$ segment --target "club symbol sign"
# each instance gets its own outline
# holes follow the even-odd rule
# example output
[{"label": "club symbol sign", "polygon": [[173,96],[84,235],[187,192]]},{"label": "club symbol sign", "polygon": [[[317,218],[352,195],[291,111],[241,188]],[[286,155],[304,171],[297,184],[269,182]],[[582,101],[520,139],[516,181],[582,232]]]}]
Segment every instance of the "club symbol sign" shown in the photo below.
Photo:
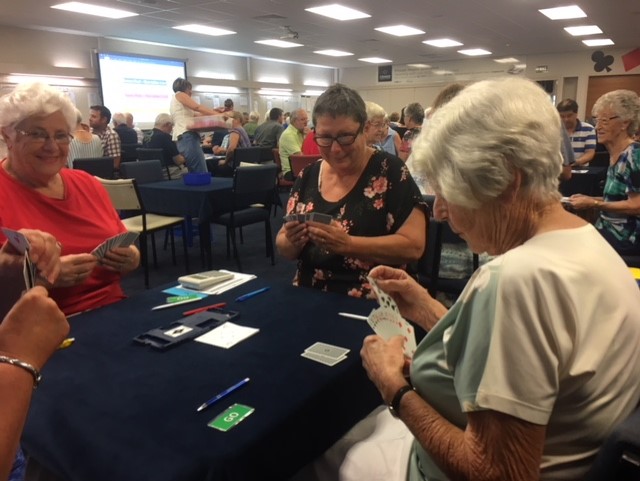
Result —
[{"label": "club symbol sign", "polygon": [[594,63],[594,72],[601,72],[606,69],[607,72],[609,72],[613,69],[610,68],[614,61],[614,57],[611,55],[605,55],[603,51],[596,51],[592,54],[591,58]]}]

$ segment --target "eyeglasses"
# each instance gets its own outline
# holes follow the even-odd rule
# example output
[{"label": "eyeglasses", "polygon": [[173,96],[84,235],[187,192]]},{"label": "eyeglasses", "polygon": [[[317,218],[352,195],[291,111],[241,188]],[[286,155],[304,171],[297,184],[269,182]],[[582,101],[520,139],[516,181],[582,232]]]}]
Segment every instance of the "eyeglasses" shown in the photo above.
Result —
[{"label": "eyeglasses", "polygon": [[27,138],[29,143],[44,145],[48,140],[52,139],[56,144],[61,145],[68,145],[73,137],[71,134],[63,132],[58,132],[52,136],[44,130],[37,130],[27,131],[16,129],[16,132],[23,136]]},{"label": "eyeglasses", "polygon": [[369,121],[369,125],[376,129],[381,129],[387,126],[388,125],[383,122],[373,122]]},{"label": "eyeglasses", "polygon": [[606,118],[595,118],[594,120],[596,124],[606,125],[609,124],[610,121],[614,119],[619,118],[619,116],[615,115],[617,116],[614,116]]},{"label": "eyeglasses", "polygon": [[313,137],[316,144],[321,147],[331,147],[334,141],[338,143],[341,146],[346,146],[350,145],[354,143],[359,133],[354,134],[346,134],[340,135],[336,137],[326,136],[315,136]]}]

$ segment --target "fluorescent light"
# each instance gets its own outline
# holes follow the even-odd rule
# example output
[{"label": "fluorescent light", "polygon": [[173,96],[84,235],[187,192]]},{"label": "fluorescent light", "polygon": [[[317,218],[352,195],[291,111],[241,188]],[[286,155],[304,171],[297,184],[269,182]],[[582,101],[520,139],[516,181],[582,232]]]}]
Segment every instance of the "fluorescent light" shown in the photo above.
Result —
[{"label": "fluorescent light", "polygon": [[320,87],[328,87],[328,83],[323,81],[309,80],[308,81],[304,81],[303,85],[305,86]]},{"label": "fluorescent light", "polygon": [[34,75],[15,73],[7,75],[7,82],[16,84],[27,83],[43,83],[54,86],[84,86],[85,84],[81,77],[64,77],[54,76]]},{"label": "fluorescent light", "polygon": [[314,51],[314,53],[318,54],[331,56],[336,57],[349,56],[354,54],[349,52],[339,50],[331,49],[327,49],[325,50]]},{"label": "fluorescent light", "polygon": [[291,96],[291,89],[261,89],[257,91],[257,94],[263,95],[276,96]]},{"label": "fluorescent light", "polygon": [[282,48],[288,48],[299,47],[303,46],[302,44],[291,42],[275,39],[267,40],[255,41],[254,43],[262,44]]},{"label": "fluorescent light", "polygon": [[172,27],[172,28],[185,31],[207,35],[214,36],[221,36],[226,35],[235,34],[236,32],[224,29],[197,24],[188,24],[184,25],[176,26]]},{"label": "fluorescent light", "polygon": [[448,47],[452,47],[461,46],[464,44],[454,40],[446,38],[437,39],[426,40],[421,43],[433,46],[443,48]]},{"label": "fluorescent light", "polygon": [[454,73],[454,72],[449,70],[437,69],[438,70],[433,70],[432,72],[437,75],[449,75]]},{"label": "fluorescent light", "polygon": [[306,11],[324,16],[341,21],[365,18],[370,18],[369,14],[337,4],[330,4],[324,6],[305,9]]},{"label": "fluorescent light", "polygon": [[78,2],[68,2],[66,3],[51,6],[51,8],[78,13],[93,15],[114,19],[118,19],[135,16],[139,14],[123,10],[99,6]]},{"label": "fluorescent light", "polygon": [[412,63],[414,64],[409,64],[406,66],[413,68],[422,69],[426,69],[431,68],[431,65],[418,63]]},{"label": "fluorescent light", "polygon": [[199,71],[194,74],[195,77],[204,78],[223,80],[236,80],[235,74],[220,73],[205,71]]},{"label": "fluorescent light", "polygon": [[614,45],[614,43],[611,39],[607,38],[603,38],[605,39],[592,39],[582,40],[582,44],[583,43],[588,46],[592,47],[597,46],[603,46]]},{"label": "fluorescent light", "polygon": [[590,25],[588,26],[580,26],[566,27],[563,29],[573,36],[577,36],[590,35],[599,34],[603,33],[599,27],[595,25]]},{"label": "fluorescent light", "polygon": [[494,59],[495,62],[500,63],[518,63],[519,61],[518,59],[511,57],[506,58]]},{"label": "fluorescent light", "polygon": [[290,83],[288,79],[283,77],[261,77],[257,79],[258,82],[267,83],[288,84]]},{"label": "fluorescent light", "polygon": [[313,96],[319,96],[325,91],[321,90],[307,90],[303,92],[302,95]]},{"label": "fluorescent light", "polygon": [[572,6],[556,7],[557,8],[539,9],[538,11],[552,20],[559,20],[579,18],[583,18],[587,16],[585,12],[581,8],[576,5],[570,5]]},{"label": "fluorescent light", "polygon": [[378,57],[370,57],[366,58],[359,58],[358,60],[360,61],[378,64],[383,63],[392,63],[392,61],[391,60]]},{"label": "fluorescent light", "polygon": [[458,53],[469,56],[475,56],[490,55],[492,52],[480,48],[476,48],[474,49],[468,49],[458,50]]},{"label": "fluorescent light", "polygon": [[385,27],[375,28],[375,30],[392,35],[401,37],[405,36],[418,35],[426,33],[421,30],[411,27],[404,25],[397,25]]},{"label": "fluorescent light", "polygon": [[240,93],[240,90],[236,87],[225,86],[205,85],[194,85],[193,90],[199,92],[222,93]]}]

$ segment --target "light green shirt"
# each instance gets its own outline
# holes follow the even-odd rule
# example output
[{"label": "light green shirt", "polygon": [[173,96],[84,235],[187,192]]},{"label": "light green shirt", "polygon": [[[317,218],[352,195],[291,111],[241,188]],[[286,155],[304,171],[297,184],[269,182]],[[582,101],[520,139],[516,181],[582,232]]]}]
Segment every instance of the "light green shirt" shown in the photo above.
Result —
[{"label": "light green shirt", "polygon": [[293,125],[289,125],[284,131],[280,137],[279,144],[279,150],[283,174],[292,170],[291,169],[289,158],[292,154],[300,153],[302,149],[302,144],[304,140],[304,134],[294,127]]}]

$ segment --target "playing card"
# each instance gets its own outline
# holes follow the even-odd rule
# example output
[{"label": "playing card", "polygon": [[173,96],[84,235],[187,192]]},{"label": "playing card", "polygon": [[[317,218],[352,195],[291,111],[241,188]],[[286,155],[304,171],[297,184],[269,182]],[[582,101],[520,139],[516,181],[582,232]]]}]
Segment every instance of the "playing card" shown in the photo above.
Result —
[{"label": "playing card", "polygon": [[106,240],[93,250],[91,253],[100,259],[104,257],[108,251],[114,248],[121,247],[128,247],[138,238],[138,234],[134,232],[125,232],[111,237]]},{"label": "playing card", "polygon": [[325,214],[316,212],[312,212],[308,214],[308,220],[328,225],[331,224],[332,220],[332,216]]},{"label": "playing card", "polygon": [[307,214],[302,213],[298,213],[300,214],[297,214],[297,220],[302,223],[305,223],[307,219]]},{"label": "playing card", "polygon": [[23,275],[25,283],[26,289],[28,290],[35,286],[37,272],[37,268],[31,261],[27,250],[24,254]]},{"label": "playing card", "polygon": [[318,354],[335,359],[338,359],[346,356],[346,355],[350,350],[348,349],[328,344],[321,342],[317,342],[305,350],[306,353],[311,353]]},{"label": "playing card", "polygon": [[390,295],[385,292],[377,285],[377,280],[369,276],[367,276],[367,280],[369,281],[371,288],[375,295],[380,306],[389,308],[395,311],[399,314],[399,310],[396,303]]},{"label": "playing card", "polygon": [[346,355],[340,358],[334,358],[311,352],[306,351],[301,354],[301,356],[315,361],[328,366],[333,366],[345,359],[346,359]]},{"label": "playing card", "polygon": [[21,233],[17,231],[3,227],[2,230],[3,233],[7,238],[9,242],[20,254],[24,254],[30,247],[30,245],[26,237]]},{"label": "playing card", "polygon": [[372,310],[367,321],[377,335],[386,340],[399,335],[404,337],[404,354],[409,357],[412,357],[416,349],[415,333],[413,328],[398,312],[386,307],[380,307]]},{"label": "playing card", "polygon": [[297,215],[295,214],[291,214],[284,216],[283,220],[285,221],[283,222],[289,222],[298,220],[297,219]]}]

